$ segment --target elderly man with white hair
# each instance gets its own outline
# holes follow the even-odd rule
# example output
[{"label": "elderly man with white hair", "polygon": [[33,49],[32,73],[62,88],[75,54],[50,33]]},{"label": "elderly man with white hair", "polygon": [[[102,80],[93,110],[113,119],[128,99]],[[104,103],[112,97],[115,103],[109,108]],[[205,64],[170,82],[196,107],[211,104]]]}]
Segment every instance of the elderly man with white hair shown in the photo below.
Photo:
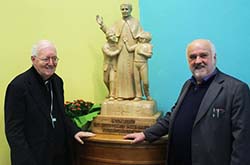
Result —
[{"label": "elderly man with white hair", "polygon": [[74,138],[81,143],[84,143],[80,138],[85,137],[94,136],[94,134],[89,132],[83,132],[73,124],[69,118],[65,116],[64,109],[64,100],[63,81],[55,72],[59,60],[55,45],[47,40],[42,40],[33,46],[31,60],[33,66],[23,73],[14,78],[10,83],[7,88],[5,99],[5,130],[11,153],[11,161],[12,165],[70,165],[69,155],[69,140]]}]

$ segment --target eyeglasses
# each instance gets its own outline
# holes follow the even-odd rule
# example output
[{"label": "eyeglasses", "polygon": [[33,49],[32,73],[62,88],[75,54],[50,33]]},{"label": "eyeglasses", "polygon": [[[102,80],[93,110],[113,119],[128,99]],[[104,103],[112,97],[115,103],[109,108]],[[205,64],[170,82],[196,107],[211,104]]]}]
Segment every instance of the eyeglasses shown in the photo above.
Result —
[{"label": "eyeglasses", "polygon": [[35,56],[35,57],[44,62],[47,63],[50,61],[51,58],[52,62],[57,63],[58,63],[59,59],[57,56],[49,57],[41,58],[37,56]]}]

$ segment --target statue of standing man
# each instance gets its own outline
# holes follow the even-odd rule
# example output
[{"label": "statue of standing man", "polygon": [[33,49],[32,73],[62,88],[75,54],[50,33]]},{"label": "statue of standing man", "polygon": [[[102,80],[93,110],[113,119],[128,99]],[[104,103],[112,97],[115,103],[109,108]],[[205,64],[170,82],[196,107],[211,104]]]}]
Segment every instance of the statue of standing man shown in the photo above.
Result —
[{"label": "statue of standing man", "polygon": [[[134,56],[134,52],[129,52],[124,44],[123,39],[124,38],[126,38],[127,42],[128,45],[132,45],[136,44],[139,34],[143,31],[141,26],[138,20],[131,16],[132,9],[132,5],[130,4],[125,3],[120,5],[120,9],[122,14],[122,19],[118,21],[112,26],[111,26],[110,30],[114,31],[118,39],[118,47],[121,48],[120,52],[117,57],[117,69],[116,74],[115,93],[115,97],[119,100],[130,100],[134,99],[136,95],[135,94],[134,75],[133,66]],[[97,16],[97,22],[100,26],[101,30],[106,34],[107,30],[107,28],[104,24],[102,18],[103,17]]]}]

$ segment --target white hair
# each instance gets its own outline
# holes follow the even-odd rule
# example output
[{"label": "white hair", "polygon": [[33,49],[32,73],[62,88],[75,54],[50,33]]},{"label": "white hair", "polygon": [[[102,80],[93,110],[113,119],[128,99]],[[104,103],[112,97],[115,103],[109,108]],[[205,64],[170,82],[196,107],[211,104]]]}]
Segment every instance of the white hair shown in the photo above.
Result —
[{"label": "white hair", "polygon": [[38,56],[39,52],[44,49],[50,48],[55,50],[56,52],[56,48],[55,46],[51,41],[47,40],[41,40],[39,41],[35,44],[32,46],[32,56]]},{"label": "white hair", "polygon": [[190,46],[191,45],[196,42],[200,41],[204,41],[208,43],[210,45],[211,51],[213,56],[216,56],[216,50],[214,45],[210,40],[204,39],[198,39],[194,40],[190,43],[187,45],[186,50],[186,55],[188,53],[188,49]]}]

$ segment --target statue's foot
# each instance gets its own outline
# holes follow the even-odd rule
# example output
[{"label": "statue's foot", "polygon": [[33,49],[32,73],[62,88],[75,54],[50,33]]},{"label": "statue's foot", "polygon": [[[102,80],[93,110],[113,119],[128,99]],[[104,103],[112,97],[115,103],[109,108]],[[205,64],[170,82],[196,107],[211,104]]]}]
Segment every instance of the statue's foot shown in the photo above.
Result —
[{"label": "statue's foot", "polygon": [[115,100],[115,98],[111,96],[112,97],[109,97],[110,102],[111,101]]},{"label": "statue's foot", "polygon": [[141,101],[143,99],[141,97],[137,97],[132,100],[136,101]]},{"label": "statue's foot", "polygon": [[119,101],[123,101],[124,99],[120,97],[118,97],[117,100]]},{"label": "statue's foot", "polygon": [[152,101],[153,100],[151,96],[147,96],[147,99],[148,101]]}]

